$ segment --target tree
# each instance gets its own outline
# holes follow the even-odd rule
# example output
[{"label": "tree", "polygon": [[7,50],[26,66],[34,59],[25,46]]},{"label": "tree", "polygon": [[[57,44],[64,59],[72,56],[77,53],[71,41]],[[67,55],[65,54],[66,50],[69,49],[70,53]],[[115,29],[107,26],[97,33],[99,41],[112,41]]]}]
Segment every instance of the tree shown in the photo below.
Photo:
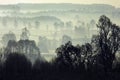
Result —
[{"label": "tree", "polygon": [[35,21],[35,27],[38,29],[40,25],[40,22],[39,21]]},{"label": "tree", "polygon": [[45,37],[43,37],[39,36],[38,46],[41,52],[44,53],[48,53],[49,52],[48,47],[48,43],[49,45],[48,39]]},{"label": "tree", "polygon": [[68,68],[68,69],[71,68],[69,69],[73,68],[73,69],[78,67],[80,64],[81,61],[80,58],[81,60],[80,49],[77,45],[77,47],[73,46],[71,42],[69,40],[69,42],[64,45],[63,45],[60,47],[56,49],[57,57],[56,62],[57,60],[57,63]]},{"label": "tree", "polygon": [[90,66],[91,65],[93,64],[92,58],[93,52],[92,53],[93,48],[92,50],[92,45],[90,43],[86,43],[86,44],[81,46],[81,61],[84,62],[84,63],[87,70]]},{"label": "tree", "polygon": [[63,35],[62,38],[62,44],[66,44],[67,42],[72,41],[71,37],[67,35]]},{"label": "tree", "polygon": [[13,40],[16,41],[16,37],[14,33],[10,31],[9,33],[3,35],[2,38],[2,42],[3,46],[7,46],[7,45],[9,41],[9,40]]},{"label": "tree", "polygon": [[96,23],[94,19],[93,18],[90,22],[91,27],[94,27]]},{"label": "tree", "polygon": [[45,61],[38,59],[36,59],[33,65],[33,68],[34,72],[38,72],[43,74],[45,74],[43,73],[48,71],[50,67],[50,63],[48,63],[48,62],[44,60]]},{"label": "tree", "polygon": [[103,65],[105,70],[110,70],[112,69],[112,65],[114,58],[115,60],[115,55],[118,50],[119,50],[120,44],[120,30],[119,26],[116,26],[118,25],[112,23],[109,18],[104,15],[102,15],[99,20],[97,26],[99,30],[99,33],[96,38],[98,39],[95,39],[95,36],[93,40],[92,38],[92,42],[96,44],[97,46],[98,51],[99,49],[100,64],[101,64]]},{"label": "tree", "polygon": [[72,21],[68,21],[67,23],[66,21],[66,27],[68,28],[72,28],[73,26],[73,25]]},{"label": "tree", "polygon": [[[17,51],[17,47],[18,49],[17,45],[18,46],[16,41],[14,40],[9,40],[9,41],[4,51],[4,55],[8,55],[10,53],[18,52]],[[4,56],[4,57],[5,57],[6,56]]]},{"label": "tree", "polygon": [[23,40],[28,40],[30,35],[30,32],[29,31],[26,27],[22,29],[22,34],[20,35],[20,39]]},{"label": "tree", "polygon": [[29,73],[29,72],[31,69],[31,63],[25,56],[25,55],[17,53],[10,53],[7,57],[7,58],[4,64],[5,72],[6,73],[10,75],[11,73],[11,75],[14,74],[22,74]]},{"label": "tree", "polygon": [[55,22],[54,25],[55,30],[57,31],[59,26],[58,22]]}]

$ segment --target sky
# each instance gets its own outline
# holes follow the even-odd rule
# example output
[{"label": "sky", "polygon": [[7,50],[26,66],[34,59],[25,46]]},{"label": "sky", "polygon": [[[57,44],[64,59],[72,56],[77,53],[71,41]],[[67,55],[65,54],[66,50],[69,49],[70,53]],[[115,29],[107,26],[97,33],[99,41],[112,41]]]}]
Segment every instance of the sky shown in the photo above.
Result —
[{"label": "sky", "polygon": [[116,7],[120,7],[120,0],[0,0],[0,4],[11,4],[24,3],[71,3],[84,4],[95,4],[93,3],[98,4],[108,4],[112,5]]}]

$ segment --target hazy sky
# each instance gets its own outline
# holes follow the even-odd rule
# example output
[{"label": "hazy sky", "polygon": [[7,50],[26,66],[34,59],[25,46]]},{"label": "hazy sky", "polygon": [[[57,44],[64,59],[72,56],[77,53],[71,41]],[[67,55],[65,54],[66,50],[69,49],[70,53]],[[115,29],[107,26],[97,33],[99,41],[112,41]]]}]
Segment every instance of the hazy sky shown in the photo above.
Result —
[{"label": "hazy sky", "polygon": [[120,7],[120,0],[0,0],[0,4],[10,4],[23,3],[72,3],[85,4],[91,4],[95,3],[100,4],[110,4],[117,7]]}]

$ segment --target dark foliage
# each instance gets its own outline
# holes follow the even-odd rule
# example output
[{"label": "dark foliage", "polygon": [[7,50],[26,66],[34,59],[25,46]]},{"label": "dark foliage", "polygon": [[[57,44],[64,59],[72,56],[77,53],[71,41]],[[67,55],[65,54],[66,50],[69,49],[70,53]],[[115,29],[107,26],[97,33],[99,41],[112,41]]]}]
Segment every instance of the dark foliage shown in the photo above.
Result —
[{"label": "dark foliage", "polygon": [[0,64],[0,80],[119,80],[120,78],[120,65],[119,61],[117,61],[116,57],[116,53],[119,53],[120,47],[120,27],[114,24],[110,21],[110,19],[103,15],[104,16],[101,16],[98,22],[97,26],[99,30],[99,32],[98,34],[93,36],[91,42],[92,43],[84,43],[86,44],[79,46],[81,45],[74,46],[70,41],[56,49],[57,56],[52,62],[42,61],[42,60],[38,58],[34,63],[32,66],[31,62],[22,54],[18,53],[12,53],[8,54],[6,59],[4,63],[2,61]]},{"label": "dark foliage", "polygon": [[31,62],[28,60],[27,59],[23,54],[13,53],[12,53],[8,55],[6,60],[3,66],[4,66],[3,71],[3,79],[7,80],[9,79],[13,79],[22,80],[20,79],[24,80],[23,79],[25,80],[29,78],[31,71]]}]

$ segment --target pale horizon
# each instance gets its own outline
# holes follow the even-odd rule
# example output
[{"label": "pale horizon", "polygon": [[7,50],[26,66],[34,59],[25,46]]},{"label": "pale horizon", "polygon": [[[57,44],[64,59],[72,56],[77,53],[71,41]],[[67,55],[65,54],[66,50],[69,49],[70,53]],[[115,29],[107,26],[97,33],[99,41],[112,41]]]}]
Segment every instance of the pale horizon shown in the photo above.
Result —
[{"label": "pale horizon", "polygon": [[5,1],[1,0],[0,1],[0,5],[4,5],[13,4],[26,3],[34,3],[32,4],[37,3],[37,4],[48,3],[67,3],[80,4],[106,4],[111,5],[116,7],[120,7],[120,0],[103,0],[105,1],[97,0],[49,0],[51,1],[47,0],[19,0],[21,1],[15,0],[10,1],[12,0],[3,0]]}]

